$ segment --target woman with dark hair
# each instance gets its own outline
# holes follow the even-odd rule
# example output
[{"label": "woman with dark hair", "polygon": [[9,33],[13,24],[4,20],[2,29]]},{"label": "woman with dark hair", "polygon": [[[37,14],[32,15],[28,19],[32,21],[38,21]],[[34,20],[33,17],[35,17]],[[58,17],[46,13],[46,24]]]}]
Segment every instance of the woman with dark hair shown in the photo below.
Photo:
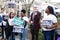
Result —
[{"label": "woman with dark hair", "polygon": [[50,12],[50,13],[54,15],[54,11],[53,7],[49,6],[48,7],[48,8]]},{"label": "woman with dark hair", "polygon": [[7,40],[9,40],[10,35],[11,36],[13,28],[14,22],[13,24],[14,16],[13,12],[10,12],[8,16],[6,27],[5,31],[6,29],[6,36]]},{"label": "woman with dark hair", "polygon": [[13,30],[11,35],[10,40],[15,40],[15,34],[19,32],[16,32],[15,28],[16,30],[15,26],[20,26],[20,19],[18,11],[17,14],[14,14],[14,18],[13,23],[14,23]]},{"label": "woman with dark hair", "polygon": [[[23,9],[21,12],[21,16],[18,11],[17,14],[14,18],[14,22],[13,33],[10,40],[15,40],[15,33],[18,33],[20,36],[20,40],[26,40],[24,39],[23,38],[24,33],[25,29],[24,31],[25,24],[25,20],[23,19],[25,11]],[[25,37],[25,36],[24,35],[24,37]]]},{"label": "woman with dark hair", "polygon": [[47,17],[46,15],[42,20],[42,27],[44,38],[44,40],[54,40],[54,36],[55,30],[57,26],[57,19],[54,15],[54,11],[52,7],[50,6],[47,7],[45,12],[47,13]]}]

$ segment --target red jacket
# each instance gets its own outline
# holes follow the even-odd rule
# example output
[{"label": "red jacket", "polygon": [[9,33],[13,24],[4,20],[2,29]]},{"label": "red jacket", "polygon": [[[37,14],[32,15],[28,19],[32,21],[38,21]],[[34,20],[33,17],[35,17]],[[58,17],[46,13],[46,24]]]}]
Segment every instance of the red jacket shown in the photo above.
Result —
[{"label": "red jacket", "polygon": [[41,13],[39,12],[36,13],[38,14],[34,16],[34,20],[32,17],[33,17],[33,12],[31,15],[31,20],[29,21],[33,21],[33,24],[35,29],[39,29],[40,27],[40,23]]}]

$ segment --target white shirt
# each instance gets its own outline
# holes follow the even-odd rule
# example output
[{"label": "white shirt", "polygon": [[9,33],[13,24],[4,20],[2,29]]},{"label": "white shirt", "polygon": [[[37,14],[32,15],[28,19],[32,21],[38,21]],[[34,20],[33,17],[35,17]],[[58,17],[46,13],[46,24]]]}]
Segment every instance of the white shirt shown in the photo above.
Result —
[{"label": "white shirt", "polygon": [[23,20],[27,21],[28,23],[29,21],[29,19],[27,17],[23,17]]},{"label": "white shirt", "polygon": [[[2,21],[2,23],[0,23],[1,26],[3,22],[4,27],[5,25],[6,27],[6,22],[4,21]],[[3,15],[6,15],[5,11],[4,13],[0,13],[1,18]]]},{"label": "white shirt", "polygon": [[37,15],[37,12],[31,12],[33,13],[32,17],[34,20],[34,16]]},{"label": "white shirt", "polygon": [[8,22],[10,26],[13,26],[14,24],[14,18],[12,18],[10,19],[9,17]]},{"label": "white shirt", "polygon": [[[29,22],[29,21],[28,17],[23,17],[23,20],[27,21],[27,24]],[[25,29],[28,29],[28,24],[26,25]]]},{"label": "white shirt", "polygon": [[[2,13],[0,13],[1,18],[2,17]],[[1,25],[2,25],[2,21],[0,24]]]},{"label": "white shirt", "polygon": [[[6,23],[3,19],[3,25],[6,26]],[[8,15],[5,13],[6,12],[2,13],[2,17],[4,15]]]},{"label": "white shirt", "polygon": [[45,31],[50,31],[56,28],[50,29],[46,29],[45,26],[48,26],[49,27],[53,25],[53,23],[57,23],[57,19],[54,15],[50,14],[46,16],[42,19],[42,29]]}]

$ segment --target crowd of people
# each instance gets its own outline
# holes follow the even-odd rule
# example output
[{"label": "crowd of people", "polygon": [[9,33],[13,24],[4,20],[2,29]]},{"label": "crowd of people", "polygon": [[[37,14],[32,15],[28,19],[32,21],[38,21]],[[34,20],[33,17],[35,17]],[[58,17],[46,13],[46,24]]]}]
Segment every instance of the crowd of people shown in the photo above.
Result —
[{"label": "crowd of people", "polygon": [[[26,40],[27,38],[28,26],[29,19],[25,16],[26,11],[24,10],[25,9],[21,10],[21,13],[17,12],[17,14],[16,14],[12,12],[11,12],[7,15],[8,14],[4,14],[4,8],[1,8],[0,19],[1,23],[0,21],[0,25],[2,29],[2,39],[4,39],[4,32],[5,30],[6,39],[8,40],[15,40],[15,32],[17,32],[18,32],[20,36],[20,40]],[[17,27],[21,27],[22,30],[19,30],[19,31],[16,29],[20,29]],[[23,29],[23,28],[24,28],[25,29]],[[15,31],[15,30],[16,30],[17,31]],[[10,36],[10,39],[9,38]],[[23,37],[23,38],[22,39],[22,37]]]},{"label": "crowd of people", "polygon": [[[30,16],[30,21],[29,18],[25,14],[26,13],[26,10],[22,9],[21,12],[13,13],[13,12],[11,12],[8,15],[6,13],[4,13],[4,8],[1,8],[1,12],[0,12],[0,26],[2,28],[2,39],[4,39],[4,31],[5,31],[6,38],[7,40],[15,40],[15,34],[16,32],[19,33],[19,36],[20,36],[19,38],[20,38],[20,40],[29,40],[27,39],[27,33],[28,33],[28,30],[29,28],[28,28],[28,24],[30,24],[30,30],[31,30],[32,39],[31,40],[39,40],[38,37],[39,36],[38,34],[39,34],[39,29],[41,29],[42,27],[43,37],[44,37],[44,40],[54,40],[54,34],[55,34],[55,30],[57,26],[57,19],[56,16],[54,15],[54,11],[53,8],[50,6],[47,7],[45,12],[46,12],[47,15],[44,17],[43,18],[41,17],[41,12],[38,11],[38,8],[35,6],[35,7],[33,7],[34,11],[31,13],[31,16]],[[40,20],[42,21],[40,22]],[[41,19],[42,19],[42,20]],[[29,35],[28,35],[29,36]]]}]

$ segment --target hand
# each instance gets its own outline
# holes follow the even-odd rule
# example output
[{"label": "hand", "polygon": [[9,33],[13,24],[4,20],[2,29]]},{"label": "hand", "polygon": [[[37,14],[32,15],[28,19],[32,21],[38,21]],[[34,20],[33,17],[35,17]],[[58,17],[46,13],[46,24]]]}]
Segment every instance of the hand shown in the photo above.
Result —
[{"label": "hand", "polygon": [[48,29],[50,28],[46,27],[44,28]]},{"label": "hand", "polygon": [[46,25],[42,25],[45,26],[46,29],[48,29],[50,28]]},{"label": "hand", "polygon": [[47,26],[44,28],[48,29],[52,29],[52,27],[47,27]]},{"label": "hand", "polygon": [[33,21],[31,21],[30,24],[33,24]]}]

